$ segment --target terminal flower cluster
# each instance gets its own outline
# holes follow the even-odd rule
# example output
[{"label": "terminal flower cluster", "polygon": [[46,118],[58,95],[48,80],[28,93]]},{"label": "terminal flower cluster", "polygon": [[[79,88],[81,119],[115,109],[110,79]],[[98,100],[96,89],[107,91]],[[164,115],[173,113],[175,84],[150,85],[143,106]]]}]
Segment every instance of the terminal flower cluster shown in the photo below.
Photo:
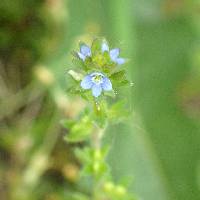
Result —
[{"label": "terminal flower cluster", "polygon": [[[92,95],[96,98],[100,96],[101,95],[103,91],[112,91],[113,88],[112,85],[111,81],[103,72],[99,71],[94,71],[90,73],[85,75],[80,84],[81,88],[85,90],[90,90],[92,91]],[[120,49],[118,48],[113,49],[109,50],[109,46],[108,45],[106,41],[102,42],[100,49],[100,54],[104,55],[104,52],[107,52],[109,55],[110,60],[117,65],[119,65],[124,64],[125,60],[124,58],[119,57]],[[80,50],[77,54],[79,58],[80,59],[84,62],[85,62],[87,58],[91,58],[92,56],[92,52],[91,48],[87,45],[86,44],[82,44],[80,47]],[[109,66],[105,66],[108,67],[109,69]]]}]

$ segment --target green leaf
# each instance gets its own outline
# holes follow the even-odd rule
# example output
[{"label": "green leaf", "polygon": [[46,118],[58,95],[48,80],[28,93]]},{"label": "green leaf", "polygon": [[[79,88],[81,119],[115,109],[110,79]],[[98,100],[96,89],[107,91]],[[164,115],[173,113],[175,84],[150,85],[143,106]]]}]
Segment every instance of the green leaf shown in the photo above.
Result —
[{"label": "green leaf", "polygon": [[83,165],[83,170],[82,168],[81,175],[84,176],[93,176],[97,178],[98,179],[104,176],[109,170],[109,168],[105,161],[109,148],[107,146],[101,149],[95,149],[87,147],[83,149],[76,149],[75,153]]},{"label": "green leaf", "polygon": [[110,198],[108,199],[117,200],[135,200],[135,199],[132,194],[131,196],[130,194],[129,194],[126,187],[123,186],[125,185],[119,184],[114,184],[113,182],[109,181],[108,181],[104,183],[103,187],[104,193],[105,191],[106,197]]},{"label": "green leaf", "polygon": [[123,76],[124,77],[125,77],[126,71],[125,70],[122,70],[115,72],[112,74],[111,75],[109,78],[113,80],[121,80]]},{"label": "green leaf", "polygon": [[84,147],[84,149],[80,148],[76,148],[75,150],[75,154],[77,157],[81,162],[82,163],[86,163],[90,162],[91,159],[89,158],[91,158],[90,153],[90,148],[88,147]]},{"label": "green leaf", "polygon": [[126,105],[126,101],[124,100],[120,100],[122,101],[119,101],[115,103],[109,108],[108,113],[108,118],[111,122],[118,123],[122,121],[127,119],[130,115],[130,112],[127,110]]},{"label": "green leaf", "polygon": [[106,66],[108,62],[106,58],[107,57],[103,57],[105,56],[100,52],[100,53],[93,56],[92,59],[92,60],[94,64],[94,67],[95,65],[97,69],[98,68],[100,70],[102,70],[102,68],[105,64]]},{"label": "green leaf", "polygon": [[129,84],[129,82],[126,77],[126,72],[125,70],[122,70],[115,72],[110,75],[109,77],[111,81],[115,87],[122,86]]},{"label": "green leaf", "polygon": [[86,64],[78,57],[77,52],[72,60],[73,67],[79,69],[88,70],[88,68]]},{"label": "green leaf", "polygon": [[67,121],[63,121],[62,124],[63,124],[65,128],[67,128],[69,132],[64,138],[66,141],[71,142],[79,142],[83,141],[88,138],[88,136],[92,133],[93,125],[90,118],[86,115],[79,120],[77,120],[71,121],[73,120]]},{"label": "green leaf", "polygon": [[92,116],[93,119],[98,125],[99,126],[102,128],[105,127],[107,120],[108,116],[107,115],[107,105],[106,101],[102,100],[98,102],[96,101],[94,104],[94,114]]},{"label": "green leaf", "polygon": [[92,55],[96,56],[95,55],[103,53],[101,52],[101,48],[103,40],[99,38],[97,38],[93,40],[91,48],[92,54]]},{"label": "green leaf", "polygon": [[71,86],[67,89],[67,93],[68,93],[72,95],[77,95],[81,96],[84,100],[91,102],[93,102],[93,97],[91,91],[92,90],[85,90],[80,87],[80,82],[76,81],[73,79],[74,81]]}]

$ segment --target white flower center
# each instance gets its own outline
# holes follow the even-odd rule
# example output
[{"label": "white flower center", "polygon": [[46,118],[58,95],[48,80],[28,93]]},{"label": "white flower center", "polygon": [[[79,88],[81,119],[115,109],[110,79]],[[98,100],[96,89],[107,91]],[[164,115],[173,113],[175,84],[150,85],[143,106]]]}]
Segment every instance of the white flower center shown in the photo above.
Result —
[{"label": "white flower center", "polygon": [[92,78],[92,82],[98,85],[102,83],[103,83],[103,76],[98,74],[99,75],[94,75]]}]

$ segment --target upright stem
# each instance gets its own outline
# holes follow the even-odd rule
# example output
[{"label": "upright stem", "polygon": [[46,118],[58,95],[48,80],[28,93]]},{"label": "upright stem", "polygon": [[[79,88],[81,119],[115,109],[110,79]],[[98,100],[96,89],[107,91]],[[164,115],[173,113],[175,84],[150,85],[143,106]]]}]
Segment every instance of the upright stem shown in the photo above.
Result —
[{"label": "upright stem", "polygon": [[[92,146],[96,149],[100,149],[101,147],[101,142],[105,128],[101,128],[96,124],[94,124],[94,133],[92,135],[92,142],[91,140]],[[99,103],[99,102],[96,101],[96,99],[94,99],[94,112],[97,117],[99,117],[99,116],[101,113],[101,107]]]},{"label": "upright stem", "polygon": [[[93,147],[94,151],[94,170],[95,172],[93,176],[93,192],[92,197],[93,200],[97,200],[101,197],[98,196],[101,195],[101,192],[99,191],[102,183],[102,179],[97,176],[99,175],[95,175],[96,172],[97,174],[100,172],[98,172],[101,166],[102,158],[101,152],[102,144],[102,138],[104,134],[105,128],[101,128],[98,124],[94,124],[94,131],[91,135],[91,146]],[[101,108],[99,102],[96,101],[96,99],[94,99],[94,112],[97,117],[100,117],[101,113]]]},{"label": "upright stem", "polygon": [[99,128],[96,124],[95,127],[95,131],[92,135],[91,141],[91,145],[97,150],[99,150],[101,147],[101,142],[104,130],[105,129]]}]

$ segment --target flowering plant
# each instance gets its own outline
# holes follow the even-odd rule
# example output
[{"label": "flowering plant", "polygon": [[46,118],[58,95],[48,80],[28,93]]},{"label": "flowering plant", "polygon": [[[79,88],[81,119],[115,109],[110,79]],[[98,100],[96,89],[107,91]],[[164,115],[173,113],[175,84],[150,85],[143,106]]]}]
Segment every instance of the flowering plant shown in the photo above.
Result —
[{"label": "flowering plant", "polygon": [[91,47],[83,43],[80,44],[80,50],[77,52],[73,52],[74,58],[75,68],[68,71],[69,74],[72,78],[71,85],[68,90],[69,93],[81,96],[86,102],[85,108],[75,120],[62,120],[63,125],[68,131],[65,139],[67,142],[78,143],[82,142],[84,147],[76,149],[75,153],[82,164],[81,177],[86,177],[90,185],[86,193],[77,194],[72,198],[83,200],[81,199],[104,200],[104,199],[111,200],[133,200],[135,198],[127,192],[125,185],[113,183],[110,173],[110,170],[106,162],[106,156],[110,147],[102,145],[102,138],[105,134],[105,130],[109,122],[118,122],[126,118],[127,114],[124,101],[118,99],[115,103],[108,98],[116,98],[116,89],[129,83],[126,77],[126,72],[122,65],[127,61],[123,58],[119,57],[120,51],[118,48],[109,50],[107,40],[98,38],[93,41]]}]

